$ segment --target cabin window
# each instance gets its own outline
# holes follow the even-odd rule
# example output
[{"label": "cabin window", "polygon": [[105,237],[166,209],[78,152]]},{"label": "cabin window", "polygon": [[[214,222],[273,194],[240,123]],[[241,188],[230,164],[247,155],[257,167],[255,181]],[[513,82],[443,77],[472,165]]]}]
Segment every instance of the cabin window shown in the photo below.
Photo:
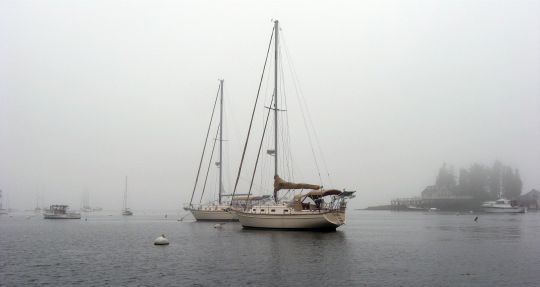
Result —
[{"label": "cabin window", "polygon": [[284,212],[288,212],[288,209],[285,209]]},{"label": "cabin window", "polygon": [[256,211],[256,209],[253,209],[253,211]]},{"label": "cabin window", "polygon": [[266,210],[264,209],[259,210],[262,212],[263,212]]},{"label": "cabin window", "polygon": [[275,212],[275,209],[272,209],[271,212]]}]

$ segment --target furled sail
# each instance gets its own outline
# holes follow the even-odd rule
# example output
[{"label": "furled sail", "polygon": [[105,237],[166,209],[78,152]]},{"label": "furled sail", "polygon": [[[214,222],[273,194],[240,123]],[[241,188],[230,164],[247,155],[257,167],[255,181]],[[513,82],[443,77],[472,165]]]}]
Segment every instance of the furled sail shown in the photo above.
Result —
[{"label": "furled sail", "polygon": [[296,183],[288,182],[282,179],[278,176],[276,176],[278,175],[274,176],[274,193],[282,189],[310,189],[317,190],[321,188],[321,186],[317,185],[310,184],[304,183]]}]

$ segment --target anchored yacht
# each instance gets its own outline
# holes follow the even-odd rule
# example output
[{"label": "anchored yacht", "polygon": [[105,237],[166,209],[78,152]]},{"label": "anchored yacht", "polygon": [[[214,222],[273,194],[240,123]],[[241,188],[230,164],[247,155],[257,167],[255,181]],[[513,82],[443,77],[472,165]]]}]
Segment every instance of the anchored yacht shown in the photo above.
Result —
[{"label": "anchored yacht", "polygon": [[[278,106],[278,94],[282,88],[277,85],[283,83],[283,79],[278,79],[278,72],[282,70],[277,66],[280,62],[279,55],[280,30],[278,21],[274,21],[274,26],[267,53],[267,59],[273,39],[274,47],[274,84],[272,97],[269,105],[264,107],[267,109],[266,119],[248,195],[251,196],[253,180],[261,152],[261,147],[265,143],[264,136],[271,112],[273,113],[274,127],[274,135],[272,149],[267,150],[267,154],[273,158],[274,164],[273,202],[249,204],[243,208],[235,208],[240,222],[244,228],[273,229],[302,230],[334,230],[345,223],[345,215],[347,200],[354,197],[354,191],[342,191],[334,189],[325,189],[320,185],[305,183],[295,183],[284,180],[279,175],[280,168],[285,169],[290,167],[291,155],[287,150],[279,150],[289,145],[289,139],[284,137],[289,133],[281,131],[278,122],[278,112],[285,112],[287,108]],[[243,155],[241,162],[233,194],[236,190],[240,176],[243,160]],[[282,166],[278,165],[278,159],[283,160]],[[251,122],[246,143],[247,144],[251,129]],[[288,123],[281,124],[287,128]],[[298,193],[291,198],[290,194]],[[277,143],[279,137],[282,141]],[[284,91],[281,97],[285,97]],[[284,173],[290,175],[292,172]],[[257,104],[256,100],[254,111]],[[253,114],[251,119],[253,123]],[[244,155],[246,150],[244,147]]]},{"label": "anchored yacht", "polygon": [[43,215],[44,219],[81,219],[81,214],[76,212],[68,212],[68,205],[51,205],[49,209],[44,211]]},{"label": "anchored yacht", "polygon": [[[197,221],[238,221],[238,217],[231,207],[230,202],[232,202],[233,198],[229,201],[223,199],[228,196],[223,193],[223,109],[223,90],[224,80],[221,78],[219,85],[211,116],[201,157],[192,193],[189,204],[184,206],[184,210],[190,211]],[[219,139],[216,134],[216,139],[213,144],[209,162],[207,168],[206,175],[198,204],[193,202],[199,179],[201,169],[208,141],[209,133],[211,129],[216,105],[219,97],[220,104],[220,116],[218,128],[216,133],[219,133]],[[202,203],[203,196],[206,190],[206,186],[214,151],[216,141],[219,142],[219,160],[215,164],[219,171],[218,194],[217,200],[207,203]]]},{"label": "anchored yacht", "polygon": [[500,198],[495,201],[489,201],[482,203],[482,207],[485,212],[492,213],[524,213],[527,211],[526,207],[519,206],[513,201],[504,198]]}]

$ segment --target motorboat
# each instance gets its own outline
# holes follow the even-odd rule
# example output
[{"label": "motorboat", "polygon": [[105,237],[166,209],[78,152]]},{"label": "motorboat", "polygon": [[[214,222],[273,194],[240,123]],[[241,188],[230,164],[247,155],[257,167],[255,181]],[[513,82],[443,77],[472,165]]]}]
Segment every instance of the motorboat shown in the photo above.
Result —
[{"label": "motorboat", "polygon": [[526,207],[518,206],[516,202],[514,201],[503,198],[500,198],[495,201],[490,201],[484,202],[481,206],[483,210],[484,211],[488,213],[524,213],[528,210],[527,209]]},{"label": "motorboat", "polygon": [[51,205],[49,209],[44,211],[43,215],[44,219],[81,219],[81,214],[76,212],[69,212],[68,209],[68,205]]}]

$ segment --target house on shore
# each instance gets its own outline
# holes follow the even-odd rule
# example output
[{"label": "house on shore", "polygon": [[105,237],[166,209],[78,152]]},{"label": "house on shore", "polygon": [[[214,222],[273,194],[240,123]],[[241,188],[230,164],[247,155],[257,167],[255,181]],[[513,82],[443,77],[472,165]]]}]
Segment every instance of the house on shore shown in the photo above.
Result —
[{"label": "house on shore", "polygon": [[527,193],[520,196],[517,201],[520,206],[524,206],[528,208],[530,211],[530,209],[534,209],[538,210],[540,206],[540,191],[536,190],[537,189],[533,189]]}]

